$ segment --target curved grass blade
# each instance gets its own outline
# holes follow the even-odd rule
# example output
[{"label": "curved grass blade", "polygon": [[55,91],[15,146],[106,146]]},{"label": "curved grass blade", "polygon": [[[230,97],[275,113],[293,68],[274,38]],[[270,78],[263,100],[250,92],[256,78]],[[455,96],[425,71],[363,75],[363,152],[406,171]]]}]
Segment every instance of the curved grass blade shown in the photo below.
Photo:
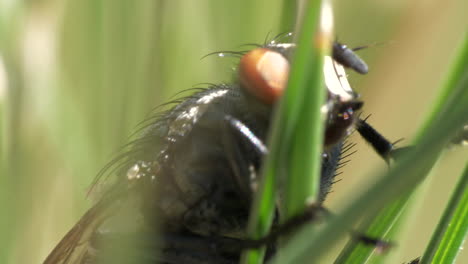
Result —
[{"label": "curved grass blade", "polygon": [[[386,241],[390,241],[390,237],[400,225],[405,209],[409,207],[409,204],[413,197],[413,193],[400,198],[396,201],[379,213],[378,216],[372,219],[371,223],[364,223],[362,226],[368,227],[364,233],[364,234],[374,238],[382,239]],[[358,241],[351,239],[340,254],[340,255],[334,263],[339,264],[343,263],[350,264],[354,264],[367,263],[369,259],[373,256],[376,248],[364,245]]]},{"label": "curved grass blade", "polygon": [[449,203],[427,248],[421,260],[421,263],[455,263],[456,256],[460,252],[462,245],[468,234],[468,165],[467,165],[462,176],[456,186]]}]

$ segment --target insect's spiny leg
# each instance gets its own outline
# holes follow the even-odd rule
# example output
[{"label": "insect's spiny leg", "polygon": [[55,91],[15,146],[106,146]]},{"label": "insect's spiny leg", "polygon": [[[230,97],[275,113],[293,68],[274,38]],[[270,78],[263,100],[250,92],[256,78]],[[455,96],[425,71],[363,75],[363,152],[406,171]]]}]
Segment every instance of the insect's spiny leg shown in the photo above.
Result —
[{"label": "insect's spiny leg", "polygon": [[[283,224],[279,226],[264,237],[256,240],[242,240],[236,244],[244,249],[251,248],[257,248],[275,243],[279,237],[290,234],[298,229],[308,222],[316,220],[321,217],[326,217],[331,216],[332,213],[322,206],[312,205],[307,208],[304,212],[288,220]],[[358,242],[368,246],[373,246],[378,252],[383,253],[393,246],[393,243],[381,239],[368,236],[364,234],[352,231],[351,233],[353,238]]]},{"label": "insect's spiny leg", "polygon": [[253,131],[251,131],[249,127],[244,124],[239,120],[231,116],[227,115],[225,118],[226,120],[232,128],[239,132],[246,140],[248,140],[258,153],[262,155],[266,155],[268,153],[268,149],[267,147],[261,139],[257,137]]},{"label": "insect's spiny leg", "polygon": [[319,205],[312,205],[307,208],[304,212],[296,216],[291,218],[284,223],[280,225],[275,229],[265,236],[259,239],[245,240],[242,241],[241,245],[244,249],[251,248],[256,248],[275,243],[278,238],[282,236],[290,234],[308,222],[315,220],[317,220],[320,216],[324,214],[325,216],[329,214],[328,210],[323,207]]},{"label": "insect's spiny leg", "polygon": [[380,156],[388,163],[391,156],[391,153],[394,148],[394,144],[387,139],[383,136],[376,130],[366,121],[368,117],[364,119],[359,118],[356,124],[356,129],[359,133],[373,148],[377,153]]},{"label": "insect's spiny leg", "polygon": [[379,238],[376,238],[372,237],[359,233],[353,233],[353,238],[358,242],[364,244],[364,245],[373,246],[377,252],[381,254],[386,252],[389,248],[393,246],[392,242],[385,241]]}]

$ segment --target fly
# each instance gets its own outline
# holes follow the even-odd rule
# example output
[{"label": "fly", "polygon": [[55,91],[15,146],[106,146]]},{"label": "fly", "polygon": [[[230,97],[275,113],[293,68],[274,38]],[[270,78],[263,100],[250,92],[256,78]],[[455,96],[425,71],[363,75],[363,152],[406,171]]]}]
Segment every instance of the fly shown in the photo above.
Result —
[{"label": "fly", "polygon": [[[131,150],[108,166],[114,168],[118,176],[99,200],[66,235],[46,259],[44,263],[95,263],[111,257],[112,262],[127,263],[237,263],[242,249],[266,245],[270,256],[274,254],[275,240],[282,233],[273,233],[263,240],[251,241],[246,238],[245,229],[249,215],[250,206],[259,180],[258,172],[264,156],[269,152],[264,142],[268,133],[273,107],[285,88],[289,70],[289,58],[296,45],[292,43],[278,43],[274,40],[251,51],[233,54],[241,57],[238,69],[239,79],[236,83],[213,85],[183,99],[171,109],[159,115],[149,124],[141,137],[131,143]],[[388,160],[394,146],[355,113],[364,105],[349,85],[343,66],[351,68],[360,73],[367,73],[367,65],[342,44],[334,43],[332,57],[325,57],[325,82],[328,95],[322,110],[327,116],[321,178],[320,201],[324,200],[332,184],[341,160],[349,154],[353,145],[344,143],[346,137],[354,127],[376,150],[379,155]],[[278,231],[288,227],[276,225]]]}]

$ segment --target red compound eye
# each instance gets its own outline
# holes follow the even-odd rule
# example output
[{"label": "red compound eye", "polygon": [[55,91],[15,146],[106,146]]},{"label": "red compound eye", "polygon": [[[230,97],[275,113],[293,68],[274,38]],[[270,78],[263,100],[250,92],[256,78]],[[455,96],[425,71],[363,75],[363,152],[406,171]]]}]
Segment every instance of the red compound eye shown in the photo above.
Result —
[{"label": "red compound eye", "polygon": [[289,62],[282,54],[265,48],[258,48],[249,52],[242,57],[239,66],[239,74],[241,82],[247,91],[258,98],[265,103],[270,104],[274,104],[282,94],[287,82],[289,71]]}]

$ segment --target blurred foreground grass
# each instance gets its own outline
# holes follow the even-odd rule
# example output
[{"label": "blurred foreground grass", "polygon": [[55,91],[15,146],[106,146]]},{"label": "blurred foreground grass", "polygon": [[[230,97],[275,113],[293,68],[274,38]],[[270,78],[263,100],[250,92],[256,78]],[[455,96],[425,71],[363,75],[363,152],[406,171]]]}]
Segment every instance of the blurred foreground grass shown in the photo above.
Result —
[{"label": "blurred foreground grass", "polygon": [[[233,60],[210,57],[200,60],[203,55],[217,50],[236,49],[244,43],[263,42],[268,33],[276,35],[282,1],[222,1],[210,0],[135,1],[115,0],[56,1],[50,0],[28,1],[0,0],[0,58],[1,166],[0,191],[2,214],[0,221],[0,263],[39,263],[91,204],[85,198],[86,191],[94,176],[127,140],[137,124],[157,105],[169,99],[175,92],[192,87],[198,83],[230,81]],[[370,73],[366,76],[349,75],[351,83],[365,101],[364,114],[373,114],[369,122],[390,139],[411,138],[439,87],[457,43],[466,36],[468,25],[464,12],[468,7],[465,1],[335,1],[336,34],[339,40],[351,46],[380,43],[360,53],[370,66]],[[427,199],[406,238],[399,241],[395,264],[421,255],[457,178],[467,161],[467,149],[455,149],[446,153],[429,183],[430,192],[436,194]],[[343,197],[362,188],[370,171],[386,165],[355,136],[359,151],[345,168],[342,182],[336,184],[328,202],[332,209],[339,206]],[[468,259],[467,252],[462,252],[464,259]],[[336,254],[331,253],[330,262]]]}]

